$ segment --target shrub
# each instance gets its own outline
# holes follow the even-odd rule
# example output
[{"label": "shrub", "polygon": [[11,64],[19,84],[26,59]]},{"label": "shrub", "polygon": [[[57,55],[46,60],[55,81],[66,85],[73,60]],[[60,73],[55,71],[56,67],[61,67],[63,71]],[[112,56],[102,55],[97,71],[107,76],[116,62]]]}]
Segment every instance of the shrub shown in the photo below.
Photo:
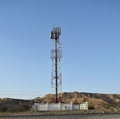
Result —
[{"label": "shrub", "polygon": [[93,106],[90,106],[87,108],[91,110],[94,109],[96,108]]}]

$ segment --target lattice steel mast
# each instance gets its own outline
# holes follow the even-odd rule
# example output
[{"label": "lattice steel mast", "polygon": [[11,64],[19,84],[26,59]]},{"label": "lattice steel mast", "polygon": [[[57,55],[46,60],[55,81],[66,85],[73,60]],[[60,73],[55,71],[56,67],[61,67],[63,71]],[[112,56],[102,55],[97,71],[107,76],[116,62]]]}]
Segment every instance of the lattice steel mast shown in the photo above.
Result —
[{"label": "lattice steel mast", "polygon": [[59,27],[55,27],[57,28],[53,28],[53,30],[51,32],[51,39],[53,39],[54,45],[54,49],[51,50],[52,67],[51,80],[51,87],[52,93],[55,93],[56,95],[56,103],[59,101],[58,98],[59,91],[60,93],[62,90],[62,78],[60,68],[61,68],[60,66],[60,62],[62,55],[61,48],[61,44],[59,40],[59,36],[61,35],[61,28]]}]

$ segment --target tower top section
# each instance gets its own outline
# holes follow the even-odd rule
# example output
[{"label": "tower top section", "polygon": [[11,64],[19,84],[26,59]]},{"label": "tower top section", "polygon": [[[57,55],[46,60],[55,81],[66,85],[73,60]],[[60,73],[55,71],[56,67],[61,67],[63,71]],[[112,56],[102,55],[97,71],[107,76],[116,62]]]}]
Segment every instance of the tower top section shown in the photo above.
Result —
[{"label": "tower top section", "polygon": [[51,32],[51,37],[49,38],[53,39],[58,40],[60,35],[61,35],[61,27],[57,27],[53,28],[53,30]]}]

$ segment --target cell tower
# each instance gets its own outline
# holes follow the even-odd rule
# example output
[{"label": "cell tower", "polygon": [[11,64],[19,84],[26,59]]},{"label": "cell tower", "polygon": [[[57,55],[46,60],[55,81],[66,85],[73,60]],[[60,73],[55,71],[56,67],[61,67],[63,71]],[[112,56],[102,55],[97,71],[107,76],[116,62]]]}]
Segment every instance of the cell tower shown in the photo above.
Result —
[{"label": "cell tower", "polygon": [[61,70],[60,61],[62,57],[61,46],[61,44],[59,40],[59,36],[61,35],[61,28],[59,27],[55,27],[51,32],[51,39],[53,40],[53,44],[54,46],[52,50],[51,51],[52,66],[51,81],[51,87],[52,93],[55,93],[56,95],[56,104],[58,101],[60,91],[61,93],[62,91],[62,81]]}]

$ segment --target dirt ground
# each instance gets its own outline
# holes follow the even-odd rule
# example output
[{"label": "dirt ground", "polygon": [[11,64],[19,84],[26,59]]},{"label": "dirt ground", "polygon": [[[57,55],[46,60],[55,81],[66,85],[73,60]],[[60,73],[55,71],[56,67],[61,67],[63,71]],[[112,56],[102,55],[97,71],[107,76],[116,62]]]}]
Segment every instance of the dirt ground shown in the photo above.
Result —
[{"label": "dirt ground", "polygon": [[20,115],[19,117],[19,115],[15,116],[0,116],[0,119],[120,119],[120,114],[82,114],[80,115],[22,115],[24,116]]}]

